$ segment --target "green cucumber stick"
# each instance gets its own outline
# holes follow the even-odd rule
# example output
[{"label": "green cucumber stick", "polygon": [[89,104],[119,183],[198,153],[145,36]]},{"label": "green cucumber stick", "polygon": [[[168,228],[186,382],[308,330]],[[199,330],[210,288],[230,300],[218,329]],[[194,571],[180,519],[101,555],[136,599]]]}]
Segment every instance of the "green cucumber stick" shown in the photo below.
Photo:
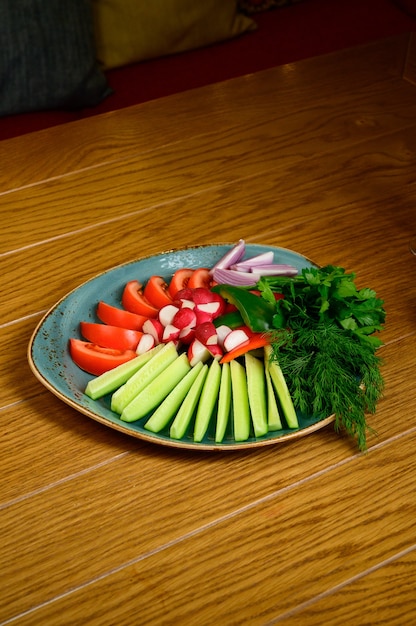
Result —
[{"label": "green cucumber stick", "polygon": [[218,401],[217,418],[215,438],[216,443],[220,443],[223,441],[228,422],[231,412],[231,381],[230,364],[226,362],[222,364],[219,396]]},{"label": "green cucumber stick", "polygon": [[185,434],[193,417],[195,409],[198,403],[200,396],[208,370],[208,365],[205,363],[201,369],[197,377],[183,401],[170,428],[170,436],[174,439],[181,439]]},{"label": "green cucumber stick", "polygon": [[139,394],[135,396],[131,402],[125,407],[120,417],[121,421],[132,422],[144,417],[156,408],[160,404],[191,369],[187,356],[184,352],[173,361],[146,385]]},{"label": "green cucumber stick", "polygon": [[247,382],[246,374],[244,366],[240,364],[237,360],[232,360],[230,363],[232,390],[233,422],[234,424],[234,437],[235,441],[245,441],[249,438],[250,432],[250,423],[251,419],[249,406]]},{"label": "green cucumber stick", "polygon": [[263,359],[262,361],[248,353],[245,354],[245,363],[247,379],[248,396],[255,437],[260,437],[264,435],[268,432],[267,410],[266,397],[265,370]]},{"label": "green cucumber stick", "polygon": [[149,420],[145,423],[144,428],[156,433],[165,428],[174,417],[202,368],[202,362],[198,362],[180,381],[162,402],[153,413]]},{"label": "green cucumber stick", "polygon": [[221,367],[217,359],[213,359],[209,367],[207,376],[203,386],[196,414],[194,430],[194,442],[201,442],[207,430],[218,398],[218,394],[220,386],[221,374]]},{"label": "green cucumber stick", "polygon": [[137,357],[110,370],[90,380],[87,385],[84,393],[94,400],[114,391],[120,387],[151,359],[163,345],[159,345],[154,348]]},{"label": "green cucumber stick", "polygon": [[145,388],[147,384],[168,366],[172,362],[179,356],[173,342],[169,342],[162,347],[153,357],[118,389],[114,393],[111,400],[111,409],[117,413],[121,414],[126,406]]},{"label": "green cucumber stick", "polygon": [[268,367],[267,358],[265,356],[264,369],[266,381],[267,403],[268,427],[269,431],[274,431],[282,429],[282,423],[274,389],[271,379]]},{"label": "green cucumber stick", "polygon": [[280,403],[286,421],[289,428],[295,429],[299,427],[297,416],[283,373],[277,361],[272,359],[272,348],[269,344],[265,349],[266,360],[271,379]]}]

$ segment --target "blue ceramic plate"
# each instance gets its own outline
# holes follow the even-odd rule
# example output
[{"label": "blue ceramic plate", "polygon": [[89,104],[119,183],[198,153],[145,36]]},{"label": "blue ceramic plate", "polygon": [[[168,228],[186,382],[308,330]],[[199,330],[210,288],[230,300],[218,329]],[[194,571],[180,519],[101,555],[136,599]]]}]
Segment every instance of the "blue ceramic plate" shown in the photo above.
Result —
[{"label": "blue ceramic plate", "polygon": [[[333,420],[333,416],[321,420],[299,416],[299,428],[295,430],[284,430],[272,432],[260,438],[253,437],[245,442],[236,443],[229,432],[221,444],[215,443],[212,428],[201,443],[192,442],[192,433],[180,440],[172,440],[166,432],[154,434],[144,429],[143,425],[147,418],[133,423],[122,422],[110,408],[110,396],[95,401],[82,393],[92,376],[79,369],[71,359],[68,349],[68,342],[71,337],[80,338],[79,321],[99,321],[95,314],[97,304],[101,299],[112,305],[119,306],[124,285],[135,278],[144,284],[152,274],[162,275],[167,281],[175,270],[184,267],[210,267],[222,257],[233,245],[226,244],[193,247],[166,252],[120,265],[97,276],[69,293],[47,312],[35,330],[29,344],[28,353],[29,364],[33,372],[43,385],[63,401],[85,415],[125,434],[162,445],[184,448],[216,450],[234,450],[279,443],[308,434],[325,426]],[[246,244],[246,257],[250,257],[272,249],[275,256],[275,263],[293,264],[298,270],[314,264],[301,255],[286,249]]]}]

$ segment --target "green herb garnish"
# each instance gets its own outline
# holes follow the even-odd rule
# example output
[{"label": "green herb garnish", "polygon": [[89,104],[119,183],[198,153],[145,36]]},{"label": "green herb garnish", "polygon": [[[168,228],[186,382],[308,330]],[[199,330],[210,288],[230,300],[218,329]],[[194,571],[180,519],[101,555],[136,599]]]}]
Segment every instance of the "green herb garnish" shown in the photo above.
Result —
[{"label": "green herb garnish", "polygon": [[[258,287],[264,299],[275,304],[276,311],[273,320],[275,330],[272,334],[273,358],[277,359],[284,374],[296,408],[303,413],[323,417],[335,413],[335,426],[337,430],[342,426],[348,434],[356,437],[360,451],[366,449],[366,434],[370,429],[366,421],[366,412],[373,413],[382,394],[384,384],[380,369],[381,361],[376,352],[383,343],[374,333],[382,330],[385,319],[384,304],[371,289],[356,289],[355,274],[347,274],[343,268],[331,266],[306,268],[296,277],[265,277],[260,280]],[[284,298],[275,302],[275,292],[283,293]]]}]

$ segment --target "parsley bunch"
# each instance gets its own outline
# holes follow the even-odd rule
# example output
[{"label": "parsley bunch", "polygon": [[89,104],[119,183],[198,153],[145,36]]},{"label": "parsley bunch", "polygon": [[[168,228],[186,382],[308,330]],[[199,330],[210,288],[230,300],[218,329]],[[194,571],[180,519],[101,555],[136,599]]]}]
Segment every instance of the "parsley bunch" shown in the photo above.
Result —
[{"label": "parsley bunch", "polygon": [[[382,330],[385,319],[383,303],[372,289],[358,289],[355,283],[355,274],[347,274],[343,268],[330,265],[322,268],[311,267],[303,269],[301,274],[294,277],[264,277],[257,284],[263,298],[275,304],[272,338],[273,356],[278,361],[286,379],[295,407],[303,413],[323,418],[334,413],[336,430],[343,426],[347,433],[357,438],[358,445],[361,450],[366,449],[366,434],[369,429],[365,416],[366,412],[374,413],[377,402],[382,394],[384,383],[380,371],[381,361],[376,352],[383,342],[374,334]],[[275,292],[283,294],[284,298],[276,301]]]}]

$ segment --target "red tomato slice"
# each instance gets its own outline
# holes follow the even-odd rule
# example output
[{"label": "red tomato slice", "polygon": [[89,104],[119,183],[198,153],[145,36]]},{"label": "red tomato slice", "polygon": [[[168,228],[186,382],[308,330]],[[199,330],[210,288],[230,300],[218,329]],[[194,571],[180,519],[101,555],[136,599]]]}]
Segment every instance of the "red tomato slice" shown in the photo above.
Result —
[{"label": "red tomato slice", "polygon": [[122,305],[126,310],[139,315],[142,315],[148,318],[156,318],[159,310],[154,306],[144,297],[141,284],[136,280],[132,280],[127,283],[123,291],[122,298]]},{"label": "red tomato slice", "polygon": [[186,288],[188,284],[189,279],[192,275],[194,271],[193,269],[183,268],[176,271],[173,275],[169,285],[168,289],[170,296],[174,299],[175,295],[181,290]]},{"label": "red tomato slice", "polygon": [[125,310],[115,307],[104,302],[100,301],[97,306],[97,315],[100,320],[106,324],[132,330],[141,330],[144,322],[148,319],[147,317]]},{"label": "red tomato slice", "polygon": [[212,287],[214,283],[211,275],[209,269],[205,268],[199,268],[194,271],[188,282],[188,287],[193,289],[203,287],[208,289]]},{"label": "red tomato slice", "polygon": [[172,299],[169,293],[167,284],[163,278],[159,276],[153,275],[147,282],[143,292],[144,297],[150,302],[150,304],[159,309],[167,305],[172,304]]},{"label": "red tomato slice", "polygon": [[102,347],[115,349],[120,351],[131,350],[136,350],[138,344],[140,339],[143,334],[141,331],[126,329],[115,326],[105,324],[85,322],[83,321],[79,323],[82,336],[89,341]]},{"label": "red tomato slice", "polygon": [[89,373],[95,375],[99,375],[111,369],[136,357],[138,355],[132,350],[123,351],[100,347],[92,343],[73,338],[71,338],[69,345],[70,353],[73,360],[80,368]]}]

